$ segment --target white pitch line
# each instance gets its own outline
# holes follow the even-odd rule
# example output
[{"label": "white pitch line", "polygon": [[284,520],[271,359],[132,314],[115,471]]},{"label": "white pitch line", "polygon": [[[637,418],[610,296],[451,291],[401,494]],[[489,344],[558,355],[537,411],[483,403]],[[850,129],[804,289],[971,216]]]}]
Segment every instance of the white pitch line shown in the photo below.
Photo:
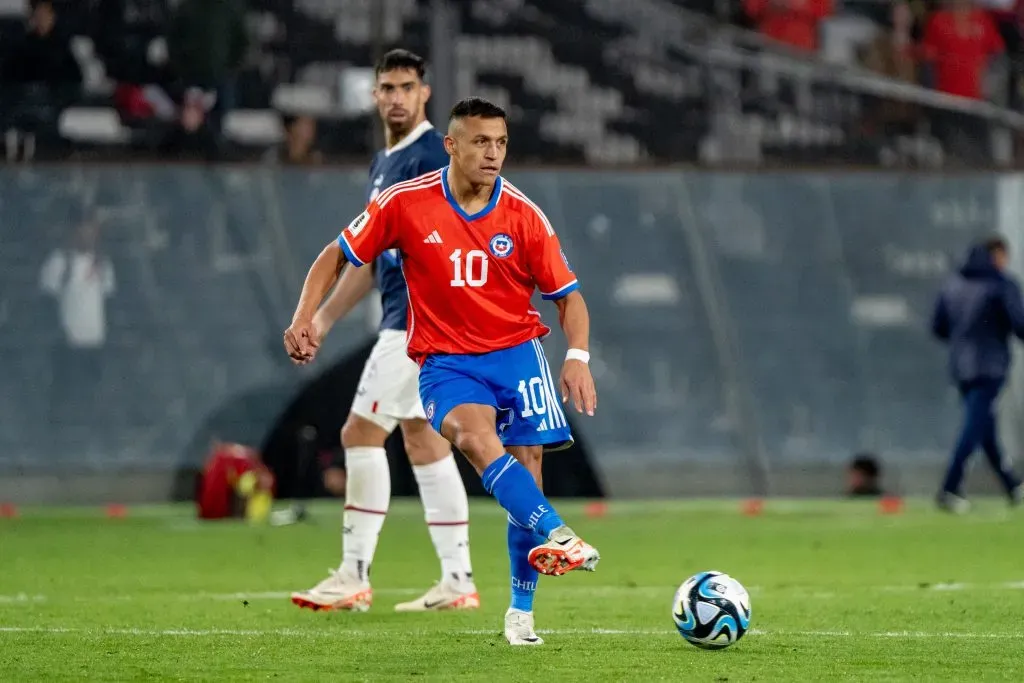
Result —
[{"label": "white pitch line", "polygon": [[[377,631],[345,629],[330,630],[274,629],[152,629],[130,628],[85,629],[77,628],[22,626],[0,626],[0,633],[25,634],[68,634],[102,636],[161,637],[276,637],[299,638],[336,638],[340,636],[389,637],[425,636],[441,634],[454,635],[500,635],[499,629],[413,630],[397,630]],[[895,631],[867,632],[816,630],[768,630],[752,629],[749,634],[756,637],[886,638],[891,639],[958,639],[1013,640],[1024,639],[1024,632],[1011,633]],[[538,633],[545,635],[614,636],[676,636],[675,631],[664,629],[539,629]]]},{"label": "white pitch line", "polygon": [[46,596],[40,595],[30,595],[22,593],[11,595],[0,595],[0,604],[20,603],[41,602],[46,601]]},{"label": "white pitch line", "polygon": [[[145,600],[210,601],[259,601],[286,600],[291,596],[291,591],[265,591],[247,592],[242,591],[227,593],[206,592],[138,595],[127,594],[115,595],[83,595],[66,598],[55,598],[46,595],[20,593],[0,596],[0,605],[7,604],[46,602],[52,599],[62,602],[107,603],[130,602]],[[976,590],[1024,590],[1024,580],[994,583],[938,583],[926,585],[916,584],[880,586],[849,586],[846,591],[819,591],[800,594],[802,598],[835,599],[848,596],[850,591],[871,590],[885,592],[950,592]],[[565,585],[557,587],[559,592],[585,592],[589,595],[652,595],[671,594],[674,586],[604,586]],[[747,589],[754,595],[785,595],[796,587],[775,587],[753,586]],[[384,588],[374,588],[375,594],[397,596],[416,595],[422,592],[422,588]]]}]

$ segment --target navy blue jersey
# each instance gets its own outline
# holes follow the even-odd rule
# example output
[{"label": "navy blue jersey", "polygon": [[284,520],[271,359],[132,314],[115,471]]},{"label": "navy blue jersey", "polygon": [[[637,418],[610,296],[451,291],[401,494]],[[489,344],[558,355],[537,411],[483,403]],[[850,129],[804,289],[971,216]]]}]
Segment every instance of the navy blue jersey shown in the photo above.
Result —
[{"label": "navy blue jersey", "polygon": [[[443,135],[434,129],[429,122],[423,122],[399,143],[389,150],[381,150],[375,156],[370,167],[370,179],[367,195],[367,203],[373,200],[380,192],[397,183],[409,180],[447,165],[449,158],[443,146]],[[385,252],[374,263],[376,286],[380,292],[382,304],[382,315],[380,329],[405,330],[407,325],[408,294],[405,280],[401,268],[398,250],[393,249]]]}]

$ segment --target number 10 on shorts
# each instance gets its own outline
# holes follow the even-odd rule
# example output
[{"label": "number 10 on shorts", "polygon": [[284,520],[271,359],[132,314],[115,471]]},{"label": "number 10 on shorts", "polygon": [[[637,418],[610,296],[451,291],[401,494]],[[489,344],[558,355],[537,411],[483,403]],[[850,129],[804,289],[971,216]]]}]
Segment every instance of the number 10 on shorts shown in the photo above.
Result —
[{"label": "number 10 on shorts", "polygon": [[522,397],[523,401],[523,407],[521,411],[521,417],[527,418],[537,415],[543,415],[546,413],[545,390],[543,383],[540,377],[534,377],[527,380],[520,380],[518,387],[518,391]]}]

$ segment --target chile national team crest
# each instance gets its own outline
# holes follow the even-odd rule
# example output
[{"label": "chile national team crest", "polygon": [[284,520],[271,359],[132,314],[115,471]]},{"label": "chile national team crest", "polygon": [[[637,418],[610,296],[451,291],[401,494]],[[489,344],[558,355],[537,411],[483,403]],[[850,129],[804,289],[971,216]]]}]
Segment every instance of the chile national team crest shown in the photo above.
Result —
[{"label": "chile national team crest", "polygon": [[489,245],[490,252],[497,258],[506,258],[514,251],[514,244],[512,238],[508,234],[500,233],[491,238]]}]

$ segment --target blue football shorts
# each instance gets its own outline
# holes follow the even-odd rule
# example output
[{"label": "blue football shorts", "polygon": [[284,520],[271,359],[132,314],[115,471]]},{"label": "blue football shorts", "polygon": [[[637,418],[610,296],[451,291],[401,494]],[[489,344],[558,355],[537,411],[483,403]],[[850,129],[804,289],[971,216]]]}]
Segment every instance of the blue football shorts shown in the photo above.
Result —
[{"label": "blue football shorts", "polygon": [[510,348],[483,354],[434,355],[427,357],[420,370],[419,389],[427,419],[436,431],[440,432],[443,420],[452,409],[463,404],[481,404],[496,408],[496,431],[505,446],[545,446],[547,450],[561,450],[573,445],[572,435],[555,383],[540,341],[535,339]]}]

